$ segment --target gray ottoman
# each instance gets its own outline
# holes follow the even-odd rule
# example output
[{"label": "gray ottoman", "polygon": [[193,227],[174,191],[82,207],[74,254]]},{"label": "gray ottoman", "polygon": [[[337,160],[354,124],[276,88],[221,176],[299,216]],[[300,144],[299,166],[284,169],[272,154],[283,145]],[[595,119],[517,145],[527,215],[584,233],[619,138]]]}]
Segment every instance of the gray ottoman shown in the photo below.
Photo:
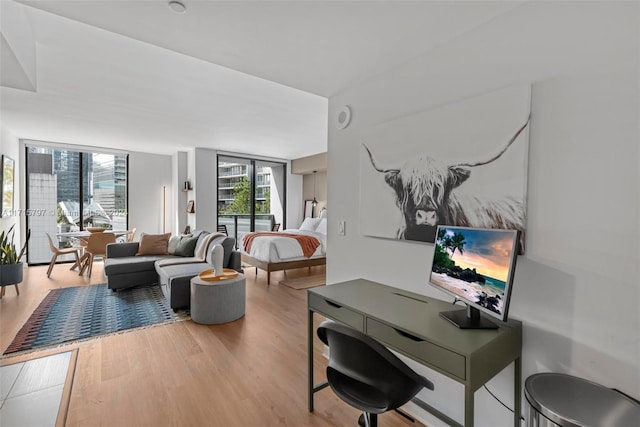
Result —
[{"label": "gray ottoman", "polygon": [[190,283],[191,291],[191,308],[190,306],[191,317],[194,322],[204,324],[218,324],[234,321],[244,316],[245,312],[246,291],[245,286],[245,279],[242,274],[238,274],[237,277],[233,278],[215,281],[205,281],[196,276],[192,278]]}]

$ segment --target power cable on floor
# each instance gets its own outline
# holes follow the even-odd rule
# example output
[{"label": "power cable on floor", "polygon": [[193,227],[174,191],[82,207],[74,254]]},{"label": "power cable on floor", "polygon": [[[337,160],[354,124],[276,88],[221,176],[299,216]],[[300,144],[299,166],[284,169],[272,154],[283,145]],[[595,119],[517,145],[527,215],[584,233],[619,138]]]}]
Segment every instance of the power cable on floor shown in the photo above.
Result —
[{"label": "power cable on floor", "polygon": [[[503,406],[508,410],[513,413],[515,411],[514,410],[510,408],[498,398],[495,394],[491,392],[486,385],[483,385],[483,386],[489,394]],[[524,421],[525,421],[525,418],[522,416],[520,416],[520,419]]]}]

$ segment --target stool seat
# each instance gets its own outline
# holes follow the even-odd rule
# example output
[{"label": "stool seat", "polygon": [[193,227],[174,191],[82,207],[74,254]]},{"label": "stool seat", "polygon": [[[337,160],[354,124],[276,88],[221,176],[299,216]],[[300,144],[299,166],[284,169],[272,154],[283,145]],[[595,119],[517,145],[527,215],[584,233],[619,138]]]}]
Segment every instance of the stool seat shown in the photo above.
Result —
[{"label": "stool seat", "polygon": [[[585,427],[589,426],[626,427],[638,425],[640,418],[640,404],[620,393],[596,383],[572,376],[559,373],[540,373],[529,376],[525,382],[525,397],[533,409],[555,424],[564,427]],[[532,418],[536,417],[534,411],[529,411],[529,425],[535,425]]]}]

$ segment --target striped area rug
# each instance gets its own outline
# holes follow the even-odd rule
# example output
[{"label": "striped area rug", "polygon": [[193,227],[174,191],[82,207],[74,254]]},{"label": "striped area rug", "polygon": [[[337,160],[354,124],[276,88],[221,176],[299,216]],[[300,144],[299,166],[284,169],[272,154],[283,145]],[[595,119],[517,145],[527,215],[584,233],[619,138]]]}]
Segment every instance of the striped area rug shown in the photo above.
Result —
[{"label": "striped area rug", "polygon": [[108,289],[106,284],[64,288],[51,290],[24,325],[3,354],[8,354],[80,340],[125,330],[186,319],[188,315],[174,313],[165,299],[159,286],[135,287],[114,292]]}]

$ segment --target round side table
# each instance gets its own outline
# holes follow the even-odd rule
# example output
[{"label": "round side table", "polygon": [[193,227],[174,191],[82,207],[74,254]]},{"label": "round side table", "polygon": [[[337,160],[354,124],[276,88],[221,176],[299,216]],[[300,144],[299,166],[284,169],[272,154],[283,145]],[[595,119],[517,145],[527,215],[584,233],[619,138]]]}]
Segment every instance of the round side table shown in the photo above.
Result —
[{"label": "round side table", "polygon": [[639,425],[640,415],[640,404],[622,394],[596,383],[572,376],[558,373],[539,373],[528,377],[525,382],[525,396],[529,404],[529,411],[527,419],[527,427],[557,426],[566,427],[627,427]]},{"label": "round side table", "polygon": [[198,276],[193,277],[190,282],[191,294],[190,300],[191,304],[190,310],[192,320],[197,323],[206,324],[217,324],[235,321],[245,315],[246,289],[244,276],[239,273],[236,277],[212,281],[203,280]]}]

